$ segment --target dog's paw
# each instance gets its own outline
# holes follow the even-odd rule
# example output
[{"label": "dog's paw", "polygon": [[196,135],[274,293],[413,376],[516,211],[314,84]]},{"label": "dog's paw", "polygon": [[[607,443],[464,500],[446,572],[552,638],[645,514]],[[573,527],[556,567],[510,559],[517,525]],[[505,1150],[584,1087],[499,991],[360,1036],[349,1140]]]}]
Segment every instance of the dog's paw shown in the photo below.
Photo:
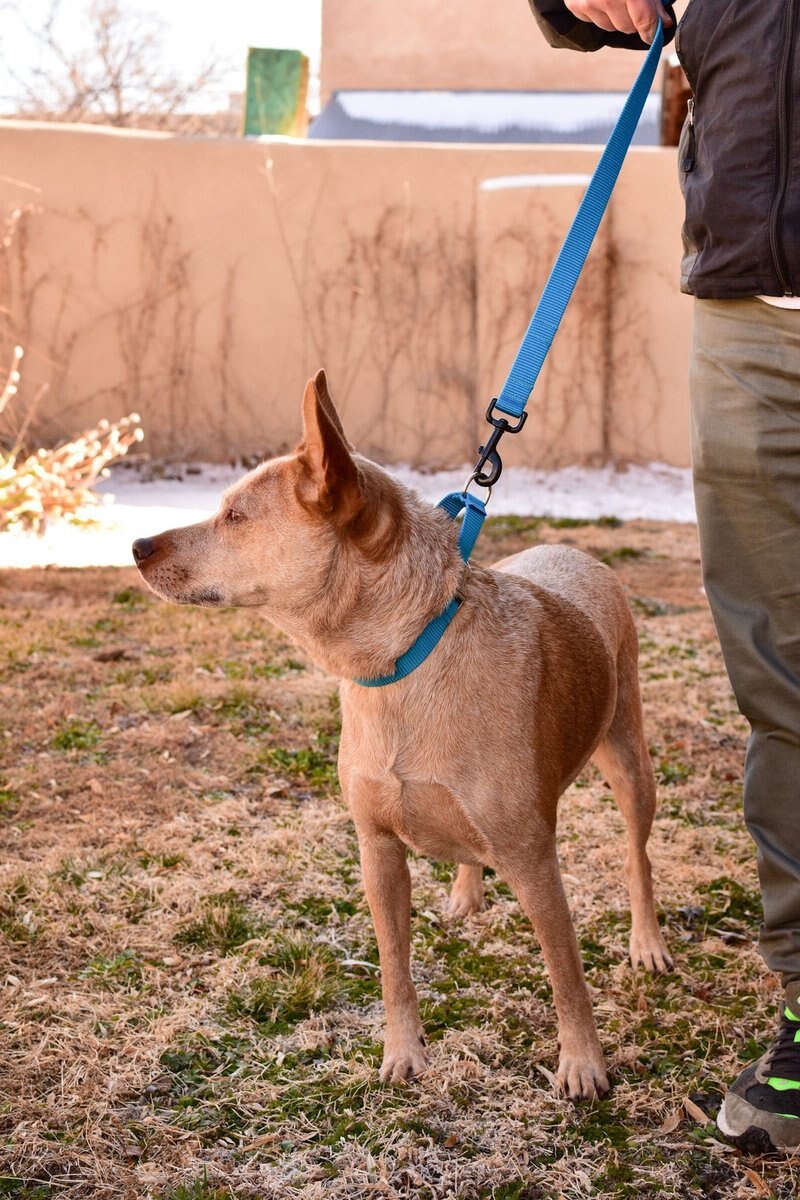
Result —
[{"label": "dog's paw", "polygon": [[633,968],[642,967],[654,974],[665,974],[671,971],[673,967],[673,962],[664,940],[660,932],[656,932],[646,935],[632,933],[630,941],[630,958]]},{"label": "dog's paw", "polygon": [[467,867],[462,865],[459,869],[448,900],[448,913],[455,917],[464,917],[482,910],[484,906],[484,892],[482,874],[482,868]]},{"label": "dog's paw", "polygon": [[462,918],[480,911],[484,908],[484,893],[481,885],[480,889],[458,889],[454,888],[449,897],[447,909],[449,915],[455,917]]},{"label": "dog's paw", "polygon": [[576,1102],[585,1101],[590,1102],[598,1099],[607,1093],[610,1086],[601,1054],[580,1056],[561,1053],[556,1080],[559,1093]]},{"label": "dog's paw", "polygon": [[406,1038],[388,1039],[385,1044],[383,1061],[379,1074],[381,1084],[395,1084],[404,1083],[424,1072],[428,1064],[428,1058],[423,1034],[419,1033]]}]

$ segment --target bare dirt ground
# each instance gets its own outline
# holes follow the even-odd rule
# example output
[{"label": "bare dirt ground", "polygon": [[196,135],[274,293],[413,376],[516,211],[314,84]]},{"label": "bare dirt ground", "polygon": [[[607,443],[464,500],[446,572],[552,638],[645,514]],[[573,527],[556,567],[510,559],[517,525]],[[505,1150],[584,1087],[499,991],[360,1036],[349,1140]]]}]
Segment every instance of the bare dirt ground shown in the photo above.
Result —
[{"label": "bare dirt ground", "polygon": [[662,923],[677,966],[670,977],[652,979],[626,965],[628,914],[622,881],[623,823],[609,792],[590,769],[562,800],[559,849],[614,1087],[608,1100],[576,1109],[552,1093],[557,1041],[549,988],[533,935],[503,882],[489,879],[487,909],[462,923],[444,913],[451,866],[414,858],[413,959],[433,1054],[429,1073],[404,1089],[377,1086],[382,1017],[374,937],[360,889],[357,845],[336,786],[337,686],[252,612],[172,609],[146,594],[134,570],[7,571],[0,578],[1,685],[0,870],[0,1195],[21,1200],[151,1197],[167,1200],[407,1197],[435,1200],[581,1200],[586,1197],[796,1197],[800,1170],[794,1161],[745,1157],[717,1139],[712,1121],[724,1086],[771,1035],[778,995],[753,946],[760,912],[751,844],[740,820],[741,768],[746,730],[729,693],[700,584],[695,532],[686,526],[528,521],[495,519],[479,543],[485,561],[539,540],[570,542],[606,559],[626,583],[639,626],[648,733],[660,786],[660,810],[651,843]]}]

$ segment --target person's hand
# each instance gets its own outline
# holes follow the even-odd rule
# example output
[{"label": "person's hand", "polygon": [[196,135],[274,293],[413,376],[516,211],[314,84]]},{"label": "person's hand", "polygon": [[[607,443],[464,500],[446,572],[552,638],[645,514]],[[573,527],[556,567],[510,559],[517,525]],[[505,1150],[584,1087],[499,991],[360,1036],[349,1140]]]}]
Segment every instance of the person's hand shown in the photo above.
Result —
[{"label": "person's hand", "polygon": [[643,40],[650,45],[655,35],[659,16],[666,28],[674,23],[659,0],[565,0],[566,7],[580,20],[592,23],[607,31],[629,34],[638,33]]}]

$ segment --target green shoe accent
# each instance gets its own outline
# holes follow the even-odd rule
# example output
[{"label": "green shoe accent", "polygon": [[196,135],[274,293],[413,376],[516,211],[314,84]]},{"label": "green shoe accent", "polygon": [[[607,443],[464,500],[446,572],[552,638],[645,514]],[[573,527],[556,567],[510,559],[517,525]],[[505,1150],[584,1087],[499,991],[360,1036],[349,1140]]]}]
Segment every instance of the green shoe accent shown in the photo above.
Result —
[{"label": "green shoe accent", "polygon": [[800,1090],[800,1081],[790,1080],[777,1077],[770,1077],[767,1081],[768,1085],[776,1090],[781,1091]]},{"label": "green shoe accent", "polygon": [[788,1019],[795,1022],[800,1022],[800,1017],[794,1014],[792,1010],[787,1006],[785,1006],[784,1011],[784,1016]]},{"label": "green shoe accent", "polygon": [[782,1113],[778,1115],[785,1119],[789,1119],[794,1120],[799,1119],[796,1114],[786,1114]]}]

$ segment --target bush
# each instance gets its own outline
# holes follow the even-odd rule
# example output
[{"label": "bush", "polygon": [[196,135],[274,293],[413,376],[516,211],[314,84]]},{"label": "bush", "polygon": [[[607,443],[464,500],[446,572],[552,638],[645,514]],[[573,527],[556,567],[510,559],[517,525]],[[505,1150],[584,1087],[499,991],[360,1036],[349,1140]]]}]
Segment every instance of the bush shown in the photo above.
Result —
[{"label": "bush", "polygon": [[[139,415],[134,413],[116,422],[100,421],[96,427],[55,448],[26,451],[22,443],[29,420],[24,421],[22,429],[11,449],[0,446],[0,531],[17,526],[39,533],[48,520],[64,518],[77,523],[91,521],[91,511],[97,500],[91,489],[99,479],[107,476],[109,463],[125,455],[130,447],[143,439]],[[8,376],[0,396],[0,417],[17,393],[23,349],[16,346]]]}]

